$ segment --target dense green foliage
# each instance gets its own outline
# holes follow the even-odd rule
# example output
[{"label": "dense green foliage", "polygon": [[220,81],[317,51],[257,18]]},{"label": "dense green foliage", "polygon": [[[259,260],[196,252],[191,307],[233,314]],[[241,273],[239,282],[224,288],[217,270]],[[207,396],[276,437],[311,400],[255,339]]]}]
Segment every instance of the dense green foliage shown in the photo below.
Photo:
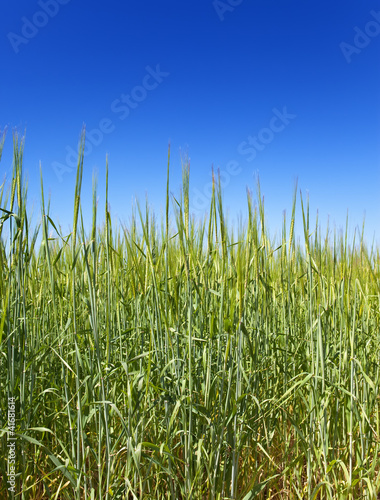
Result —
[{"label": "dense green foliage", "polygon": [[189,169],[184,165],[182,199],[169,201],[169,183],[165,218],[159,225],[147,207],[134,214],[130,227],[112,227],[107,199],[103,227],[97,225],[96,185],[94,181],[93,225],[88,235],[83,228],[80,199],[83,163],[83,138],[79,154],[72,233],[64,237],[49,216],[41,181],[41,223],[34,231],[29,227],[22,173],[23,143],[14,138],[14,176],[9,187],[1,186],[0,261],[1,421],[1,497],[6,499],[7,455],[7,433],[6,402],[9,395],[17,399],[17,486],[22,498],[39,499],[141,499],[376,498],[380,488],[379,466],[380,274],[379,249],[369,249],[361,236],[350,243],[345,235],[322,236],[319,227],[309,228],[309,209],[301,199],[305,240],[298,244],[294,235],[295,193],[290,221],[284,220],[281,242],[273,243],[265,225],[263,201],[258,186],[257,209],[247,195],[248,224],[234,232],[226,223],[219,184],[216,180],[207,219],[197,225],[189,213]]}]

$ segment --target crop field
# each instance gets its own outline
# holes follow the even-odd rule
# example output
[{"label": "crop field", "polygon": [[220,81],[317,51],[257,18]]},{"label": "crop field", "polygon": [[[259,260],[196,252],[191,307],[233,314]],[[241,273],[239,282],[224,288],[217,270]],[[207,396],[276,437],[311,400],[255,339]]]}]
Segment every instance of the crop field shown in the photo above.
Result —
[{"label": "crop field", "polygon": [[[6,450],[15,442],[14,479],[16,499],[174,499],[377,499],[380,492],[380,251],[375,245],[369,246],[360,231],[350,240],[347,231],[322,234],[318,224],[310,228],[308,201],[295,189],[292,214],[284,216],[282,234],[275,241],[266,227],[263,198],[257,186],[257,205],[247,192],[247,226],[229,226],[224,211],[220,184],[215,174],[208,215],[197,224],[189,209],[189,166],[183,165],[183,188],[179,196],[171,195],[168,180],[165,212],[159,221],[147,206],[137,206],[128,226],[112,224],[109,209],[107,172],[105,207],[98,207],[96,180],[93,185],[92,227],[84,227],[81,208],[84,137],[79,150],[71,233],[67,236],[52,218],[41,175],[41,213],[37,227],[31,227],[27,207],[27,190],[22,169],[23,141],[15,135],[13,177],[0,186],[0,338],[1,346],[0,395],[1,485],[0,498],[9,498],[9,457]],[[6,403],[14,400],[15,428],[10,432]],[[302,207],[299,225],[304,235],[302,241],[294,234],[296,207]]]}]

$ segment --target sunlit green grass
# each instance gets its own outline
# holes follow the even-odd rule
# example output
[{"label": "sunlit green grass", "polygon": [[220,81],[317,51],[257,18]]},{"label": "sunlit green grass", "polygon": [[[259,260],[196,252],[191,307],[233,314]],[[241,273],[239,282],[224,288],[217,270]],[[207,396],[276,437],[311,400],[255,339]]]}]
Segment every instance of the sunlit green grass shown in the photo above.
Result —
[{"label": "sunlit green grass", "polygon": [[[18,499],[141,499],[362,498],[373,499],[380,492],[379,427],[380,315],[380,249],[367,247],[362,235],[349,242],[346,234],[323,237],[318,226],[310,228],[308,204],[294,193],[292,216],[284,222],[281,240],[274,243],[265,225],[264,208],[258,185],[258,208],[254,208],[250,194],[247,198],[247,227],[232,230],[226,223],[219,184],[216,178],[207,218],[197,225],[189,212],[189,168],[184,164],[182,196],[170,199],[168,183],[166,216],[158,222],[147,206],[138,208],[129,227],[112,227],[107,198],[105,210],[97,214],[97,186],[93,185],[93,227],[83,228],[80,199],[83,163],[83,137],[79,154],[72,231],[67,237],[50,217],[41,177],[41,216],[38,228],[30,228],[22,172],[23,143],[14,137],[14,178],[0,189],[1,223],[0,227],[1,447],[1,498],[6,498],[7,459],[6,408],[8,395],[17,397]],[[295,203],[302,204],[304,241],[297,244],[294,232]]]}]

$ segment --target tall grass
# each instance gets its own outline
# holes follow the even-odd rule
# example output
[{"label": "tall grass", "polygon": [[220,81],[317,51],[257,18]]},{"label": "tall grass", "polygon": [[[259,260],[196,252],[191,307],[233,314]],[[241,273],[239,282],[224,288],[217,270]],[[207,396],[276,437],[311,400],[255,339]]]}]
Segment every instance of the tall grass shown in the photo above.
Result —
[{"label": "tall grass", "polygon": [[[6,398],[11,395],[17,398],[18,499],[145,499],[376,498],[380,490],[379,432],[380,306],[380,249],[367,246],[362,235],[350,243],[347,234],[322,235],[319,226],[310,228],[308,203],[295,193],[290,221],[284,217],[281,240],[274,243],[266,227],[263,199],[258,186],[256,209],[249,191],[247,195],[248,226],[231,228],[225,217],[219,180],[215,178],[208,216],[198,225],[189,212],[189,166],[184,163],[182,196],[169,198],[169,158],[165,216],[160,225],[148,208],[137,207],[129,227],[113,227],[108,206],[108,165],[104,225],[99,229],[96,200],[98,187],[93,183],[93,222],[88,234],[83,225],[81,210],[84,135],[79,150],[72,232],[65,238],[50,216],[41,178],[41,222],[32,232],[26,208],[27,191],[22,174],[23,143],[15,135],[13,176],[9,187],[0,186],[1,225],[0,232],[1,446],[3,456],[0,465],[2,499],[7,496],[7,437]],[[296,242],[294,225],[297,200],[302,206],[304,243]]]}]

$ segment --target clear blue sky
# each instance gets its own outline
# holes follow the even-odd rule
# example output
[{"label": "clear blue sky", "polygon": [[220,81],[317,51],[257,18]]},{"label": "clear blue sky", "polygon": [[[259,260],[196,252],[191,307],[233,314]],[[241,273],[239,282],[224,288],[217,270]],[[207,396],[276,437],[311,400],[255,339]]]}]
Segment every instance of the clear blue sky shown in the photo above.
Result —
[{"label": "clear blue sky", "polygon": [[[368,241],[380,234],[379,201],[380,171],[380,5],[378,1],[352,2],[337,0],[302,1],[194,0],[190,2],[169,1],[105,2],[66,0],[21,0],[3,5],[0,23],[1,74],[0,128],[26,130],[25,169],[29,179],[29,200],[39,218],[39,165],[41,161],[46,191],[52,192],[52,216],[68,229],[71,224],[75,176],[69,151],[76,150],[81,127],[85,123],[89,134],[83,181],[83,207],[87,222],[91,209],[91,180],[94,169],[99,173],[99,209],[103,212],[105,180],[105,156],[109,154],[109,195],[113,217],[128,221],[134,196],[144,203],[146,192],[157,216],[164,207],[168,142],[172,143],[171,191],[178,195],[181,182],[181,153],[191,158],[191,205],[195,216],[201,216],[207,203],[212,164],[221,170],[224,183],[224,199],[232,221],[241,211],[244,219],[246,185],[255,190],[255,175],[259,175],[272,234],[280,229],[283,209],[290,210],[295,178],[304,194],[309,193],[312,215],[318,210],[323,225],[330,216],[331,227],[343,228],[348,210],[352,228],[361,226],[365,212]],[[1,165],[1,177],[11,172],[12,136],[9,132]]]}]

